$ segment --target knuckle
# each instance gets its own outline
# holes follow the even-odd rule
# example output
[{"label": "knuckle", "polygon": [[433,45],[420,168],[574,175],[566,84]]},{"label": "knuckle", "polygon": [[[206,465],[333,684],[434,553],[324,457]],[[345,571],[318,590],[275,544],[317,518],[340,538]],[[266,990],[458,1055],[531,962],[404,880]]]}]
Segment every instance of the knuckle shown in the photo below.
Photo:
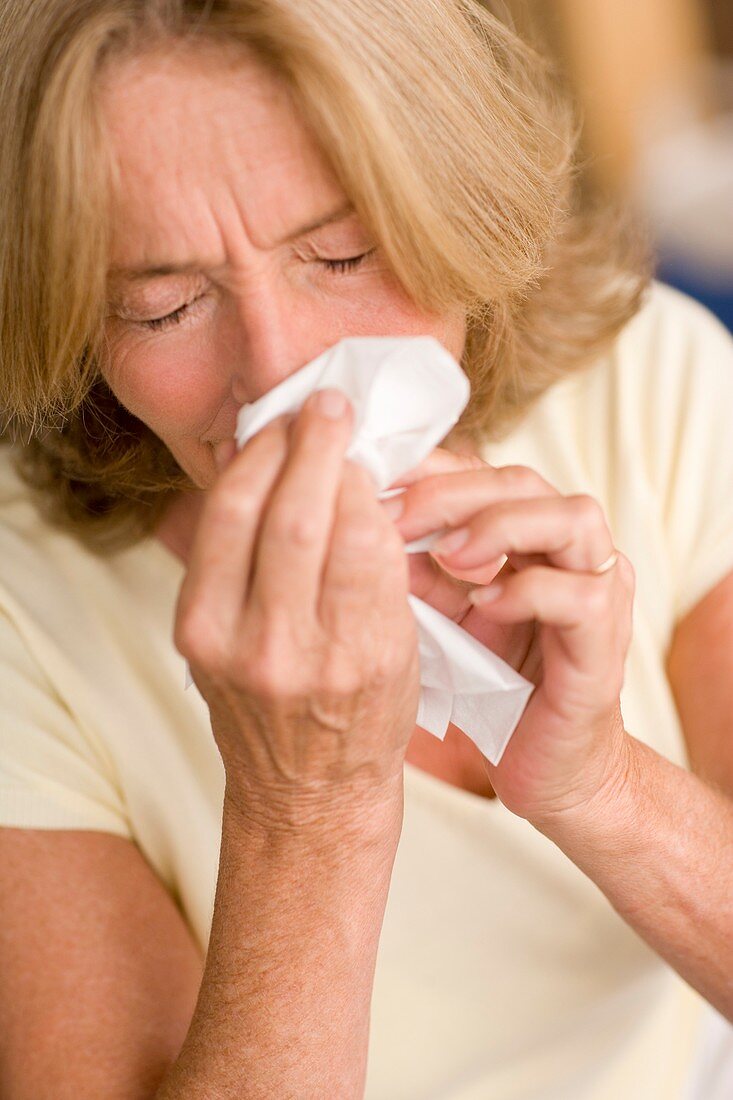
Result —
[{"label": "knuckle", "polygon": [[246,690],[254,696],[263,700],[273,701],[282,696],[286,689],[283,675],[280,665],[272,659],[259,654],[256,659],[252,659],[246,662],[241,662],[238,669],[238,679]]},{"label": "knuckle", "polygon": [[607,585],[602,583],[600,585],[597,578],[590,578],[586,583],[582,594],[583,606],[587,615],[592,618],[602,618],[605,614],[608,608],[608,602]]},{"label": "knuckle", "polygon": [[529,467],[515,464],[497,467],[497,472],[500,476],[502,483],[508,491],[534,491],[540,487],[546,487],[544,480],[536,471]]},{"label": "knuckle", "polygon": [[270,521],[272,534],[277,540],[303,547],[311,547],[318,542],[320,534],[320,525],[316,517],[305,512],[281,509],[271,512]]},{"label": "knuckle", "polygon": [[294,693],[297,688],[289,658],[290,649],[284,639],[282,631],[271,627],[263,628],[258,634],[256,645],[249,646],[238,654],[236,664],[238,681],[246,691],[261,699],[272,700]]},{"label": "knuckle", "polygon": [[461,462],[466,470],[491,469],[490,464],[483,459],[480,455],[472,453],[461,453],[460,456]]},{"label": "knuckle", "polygon": [[175,621],[173,638],[176,649],[190,662],[212,673],[220,670],[225,662],[225,653],[220,631],[205,607],[194,605]]},{"label": "knuckle", "polygon": [[210,505],[210,515],[215,523],[225,525],[251,520],[258,514],[260,505],[258,500],[245,486],[232,482],[222,484],[219,490],[213,490]]},{"label": "knuckle", "polygon": [[577,522],[587,527],[605,526],[605,515],[602,507],[596,498],[588,494],[576,494],[567,498],[574,510]]},{"label": "knuckle", "polygon": [[189,660],[191,660],[194,646],[195,646],[196,636],[189,624],[188,616],[187,619],[177,618],[174,625],[173,636],[173,640],[174,646],[178,652]]},{"label": "knuckle", "polygon": [[380,690],[385,688],[395,681],[395,670],[397,666],[393,653],[386,649],[382,649],[375,658],[371,668],[369,677],[370,685]]}]

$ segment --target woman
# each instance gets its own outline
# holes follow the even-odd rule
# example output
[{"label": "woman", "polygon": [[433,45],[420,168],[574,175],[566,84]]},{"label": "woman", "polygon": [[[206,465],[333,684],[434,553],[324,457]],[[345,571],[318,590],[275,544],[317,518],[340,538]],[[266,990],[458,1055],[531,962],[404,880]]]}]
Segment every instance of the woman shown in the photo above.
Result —
[{"label": "woman", "polygon": [[[573,120],[536,57],[475,3],[226,2],[15,0],[2,11],[3,203],[2,370],[8,428],[3,457],[0,651],[5,685],[0,796],[3,1092],[11,1096],[521,1098],[679,1097],[688,1077],[706,1000],[731,1016],[728,864],[733,829],[729,654],[733,631],[732,460],[725,402],[733,398],[731,341],[702,308],[639,275],[613,226],[574,213]],[[346,335],[434,334],[465,366],[472,399],[455,433],[406,479],[401,515],[376,501],[369,477],[345,459],[352,414],[331,391],[231,453],[236,412]],[[408,590],[451,615],[538,685],[498,768],[490,767],[454,726],[443,744],[415,726],[419,668]],[[460,548],[406,559],[402,542],[446,526],[468,535]],[[184,656],[199,691],[183,693]]]}]

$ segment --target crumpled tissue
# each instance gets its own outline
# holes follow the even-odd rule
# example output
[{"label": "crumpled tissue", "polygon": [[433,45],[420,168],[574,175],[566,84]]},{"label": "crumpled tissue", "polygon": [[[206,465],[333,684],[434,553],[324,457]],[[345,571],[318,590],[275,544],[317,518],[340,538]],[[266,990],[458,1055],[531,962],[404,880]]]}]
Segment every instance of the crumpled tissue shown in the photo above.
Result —
[{"label": "crumpled tissue", "polygon": [[[440,443],[457,422],[470,397],[469,381],[455,359],[437,340],[429,336],[349,337],[340,341],[252,403],[243,405],[238,415],[235,437],[239,448],[274,418],[285,413],[297,412],[313,390],[337,387],[349,398],[354,410],[353,433],[345,456],[365,466],[373,476],[381,500],[400,491],[387,488],[405,472],[418,464]],[[463,731],[493,765],[498,763],[535,687],[455,622],[410,593],[407,597],[417,625],[420,669],[420,695],[416,724],[443,740],[450,721]],[[429,547],[440,531],[406,545],[406,552],[421,552]],[[193,682],[186,667],[186,688]]]}]

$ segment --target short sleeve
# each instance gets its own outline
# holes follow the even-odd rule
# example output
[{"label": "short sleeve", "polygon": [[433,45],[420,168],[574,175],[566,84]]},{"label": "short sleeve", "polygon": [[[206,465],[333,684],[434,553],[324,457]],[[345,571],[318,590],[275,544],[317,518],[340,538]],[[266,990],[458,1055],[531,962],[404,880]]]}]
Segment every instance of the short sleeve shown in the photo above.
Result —
[{"label": "short sleeve", "polygon": [[663,287],[664,312],[669,320],[658,328],[655,351],[659,367],[647,415],[652,419],[656,468],[660,476],[664,527],[669,553],[673,590],[673,618],[677,623],[733,569],[733,337],[706,308],[683,295]]},{"label": "short sleeve", "polygon": [[106,774],[70,710],[59,696],[31,652],[13,619],[0,608],[0,826],[43,829],[82,829],[104,831],[130,838],[131,833],[123,802],[112,777]]}]

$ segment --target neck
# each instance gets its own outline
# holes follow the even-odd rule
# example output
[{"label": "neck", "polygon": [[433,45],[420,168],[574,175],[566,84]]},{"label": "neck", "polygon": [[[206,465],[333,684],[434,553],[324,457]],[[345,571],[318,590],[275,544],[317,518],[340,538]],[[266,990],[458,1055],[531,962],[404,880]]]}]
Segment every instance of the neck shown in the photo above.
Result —
[{"label": "neck", "polygon": [[164,514],[153,535],[169,550],[186,565],[188,564],[197,526],[207,493],[201,491],[187,493],[180,493],[176,495]]}]

